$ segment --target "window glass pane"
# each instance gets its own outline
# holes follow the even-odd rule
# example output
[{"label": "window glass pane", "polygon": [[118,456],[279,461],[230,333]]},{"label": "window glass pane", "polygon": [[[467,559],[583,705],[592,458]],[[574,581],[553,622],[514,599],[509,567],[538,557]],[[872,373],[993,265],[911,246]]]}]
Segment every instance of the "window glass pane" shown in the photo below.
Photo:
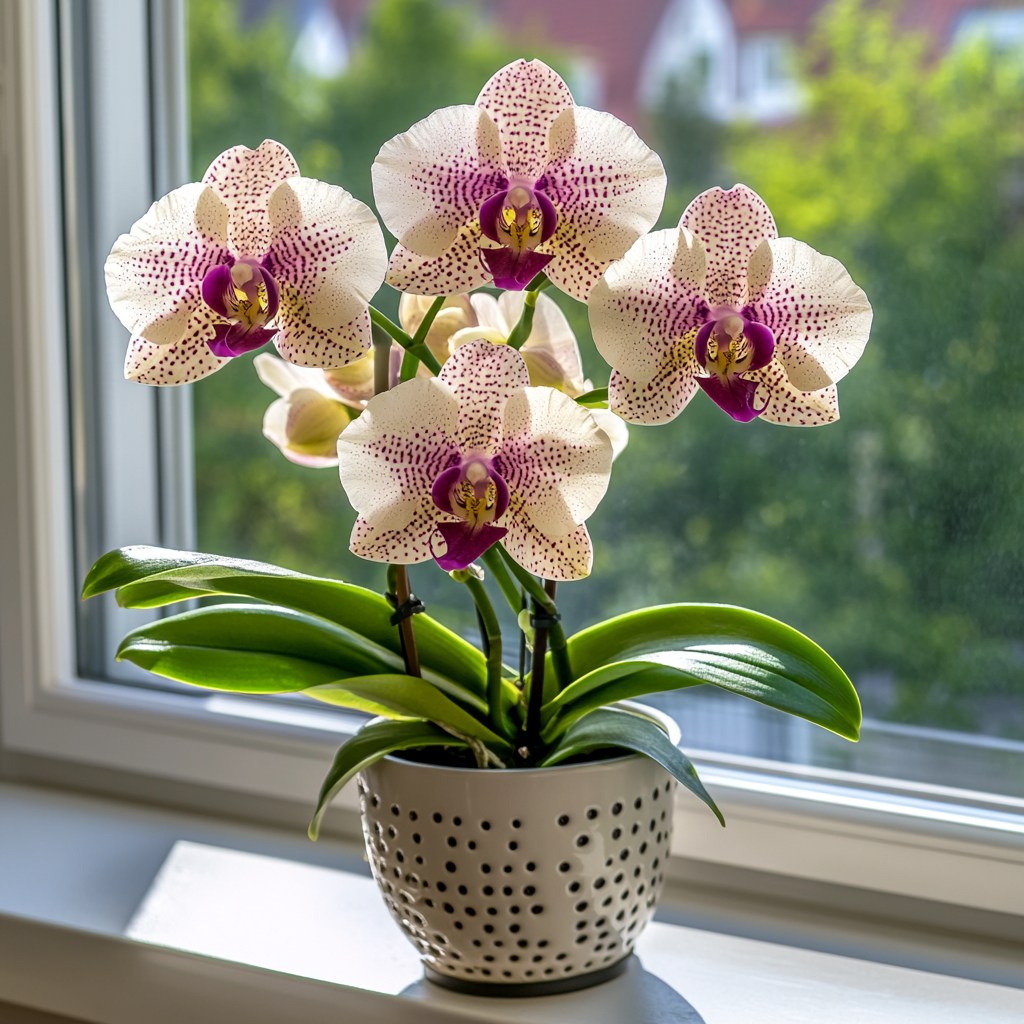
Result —
[{"label": "window glass pane", "polygon": [[[828,649],[853,677],[865,701],[866,733],[859,747],[738,698],[695,690],[658,699],[680,717],[685,747],[1024,797],[1024,581],[1020,458],[1022,362],[1013,355],[1015,299],[1024,270],[1024,138],[1019,114],[1024,97],[1024,59],[1018,21],[971,13],[985,4],[913,5],[914,16],[870,11],[861,3],[744,5],[622,4],[615,0],[457,4],[435,0],[190,2],[188,23],[193,177],[226,146],[276,137],[292,149],[304,174],[337,182],[370,203],[369,165],[381,144],[439,106],[471,102],[492,71],[519,55],[541,56],[563,73],[581,100],[629,120],[663,157],[671,182],[661,226],[674,226],[689,199],[707,187],[745,181],[766,197],[781,231],[843,261],[874,303],[875,321],[867,354],[839,386],[842,420],[817,430],[733,422],[701,394],[667,427],[630,429],[630,446],[615,467],[608,497],[590,522],[596,555],[592,580],[560,588],[568,629],[645,604],[684,600],[741,603],[794,624]],[[382,570],[346,552],[353,517],[332,469],[310,470],[287,463],[259,433],[271,396],[249,366],[235,365],[194,388],[198,543],[201,548],[254,557],[381,587]],[[413,584],[436,615],[465,630],[475,628],[470,607],[433,565],[413,569]],[[587,340],[585,307],[565,299],[595,385],[607,382],[607,370]],[[393,315],[397,298],[385,288],[377,303]]]}]

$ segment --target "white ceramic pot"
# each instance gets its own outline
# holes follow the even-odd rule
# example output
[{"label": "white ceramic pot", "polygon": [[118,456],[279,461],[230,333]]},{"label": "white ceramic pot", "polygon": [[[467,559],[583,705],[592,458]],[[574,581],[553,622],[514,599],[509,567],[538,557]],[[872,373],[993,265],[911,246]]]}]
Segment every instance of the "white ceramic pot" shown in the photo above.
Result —
[{"label": "white ceramic pot", "polygon": [[509,995],[543,994],[580,988],[603,981],[623,970],[639,934],[652,917],[662,885],[670,845],[674,781],[657,763],[639,755],[543,769],[479,770],[430,765],[389,757],[365,769],[358,781],[365,841],[372,870],[392,915],[421,954],[428,979],[450,987],[478,993]]}]

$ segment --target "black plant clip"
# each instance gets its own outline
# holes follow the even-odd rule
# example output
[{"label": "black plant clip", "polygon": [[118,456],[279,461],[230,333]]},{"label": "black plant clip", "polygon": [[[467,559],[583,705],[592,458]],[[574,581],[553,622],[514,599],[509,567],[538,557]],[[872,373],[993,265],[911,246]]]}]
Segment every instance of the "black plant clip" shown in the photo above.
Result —
[{"label": "black plant clip", "polygon": [[389,603],[395,610],[390,618],[390,622],[393,626],[397,626],[414,615],[425,611],[425,604],[415,595],[411,593],[405,601],[399,604],[397,597],[394,593],[386,593],[385,596]]},{"label": "black plant clip", "polygon": [[533,629],[542,629],[549,630],[560,622],[561,616],[557,611],[551,614],[536,608],[530,617],[530,624]]}]

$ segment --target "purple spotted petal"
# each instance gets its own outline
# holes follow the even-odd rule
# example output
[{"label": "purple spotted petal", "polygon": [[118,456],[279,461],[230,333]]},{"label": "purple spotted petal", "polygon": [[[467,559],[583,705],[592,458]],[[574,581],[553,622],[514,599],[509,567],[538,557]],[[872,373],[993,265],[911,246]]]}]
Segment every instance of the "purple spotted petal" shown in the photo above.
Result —
[{"label": "purple spotted petal", "polygon": [[437,530],[443,539],[445,547],[443,553],[435,553],[434,557],[440,568],[449,571],[466,568],[508,533],[507,528],[484,524],[473,526],[466,521],[437,523]]},{"label": "purple spotted petal", "polygon": [[818,253],[805,243],[787,238],[769,242],[772,259],[771,276],[761,295],[750,307],[751,315],[771,330],[778,346],[777,354],[792,384],[800,390],[809,392],[819,390],[841,379],[861,355],[868,339],[872,317],[871,307],[865,295],[838,261]]},{"label": "purple spotted petal", "polygon": [[[292,319],[279,330],[274,341],[281,356],[290,362],[303,367],[323,368],[327,370],[346,367],[367,354],[372,343],[369,313],[363,311],[348,324],[329,330],[324,330],[303,322]],[[289,293],[288,298],[295,308],[302,299],[295,293]],[[344,388],[341,392],[345,398]]]},{"label": "purple spotted petal", "polygon": [[780,361],[775,358],[761,370],[749,372],[749,377],[762,383],[769,397],[761,418],[769,422],[792,426],[819,426],[834,422],[839,419],[837,388],[833,385],[814,392],[802,392],[790,382]]},{"label": "purple spotted petal", "polygon": [[125,379],[156,386],[173,386],[201,379],[226,365],[228,360],[216,357],[211,351],[208,343],[215,335],[217,316],[206,305],[201,303],[193,315],[185,335],[182,339],[169,345],[156,345],[137,337],[131,339],[124,364]]},{"label": "purple spotted petal", "polygon": [[655,425],[667,423],[679,415],[698,391],[697,380],[691,371],[670,359],[665,361],[657,374],[649,382],[641,383],[630,379],[616,370],[611,373],[609,384],[609,406],[612,412],[628,422],[647,425]]},{"label": "purple spotted petal", "polygon": [[496,243],[501,241],[496,226],[498,219],[502,212],[508,193],[508,189],[502,189],[483,202],[479,211],[479,221],[482,234]]},{"label": "purple spotted petal", "polygon": [[[610,114],[581,108],[565,110],[552,129],[552,158],[538,187],[557,210],[558,223],[555,236],[547,243],[545,250],[556,254],[556,263],[572,263],[580,256],[604,267],[624,255],[631,245],[654,225],[662,209],[666,180],[661,160],[629,127]],[[587,295],[579,282],[575,296],[586,302]],[[562,228],[563,221],[573,227],[569,232]]]},{"label": "purple spotted petal", "polygon": [[549,254],[545,254],[534,251],[525,251],[519,254],[514,253],[509,247],[495,249],[482,249],[481,254],[484,263],[493,278],[493,284],[499,288],[514,291],[520,291],[526,288],[530,281],[550,263],[553,257]]},{"label": "purple spotted petal", "polygon": [[764,412],[769,400],[766,394],[767,388],[754,379],[749,379],[733,374],[724,380],[717,376],[697,377],[696,382],[715,403],[738,422],[750,422]]},{"label": "purple spotted petal", "polygon": [[666,359],[675,360],[688,375],[698,372],[691,338],[686,346],[681,341],[705,322],[706,309],[701,298],[704,270],[704,250],[684,228],[651,232],[637,241],[623,259],[614,264],[592,290],[589,307],[590,321],[595,344],[605,360],[625,377],[639,385],[647,384],[662,372]]},{"label": "purple spotted petal", "polygon": [[499,70],[484,86],[477,100],[477,106],[486,112],[497,128],[507,173],[534,182],[542,173],[547,163],[550,127],[562,111],[573,105],[573,99],[567,85],[556,72],[539,60],[527,61],[520,59]]},{"label": "purple spotted petal", "polygon": [[708,360],[708,343],[712,334],[715,330],[716,324],[715,320],[710,320],[698,329],[694,342],[694,352],[697,363],[702,367],[706,365]]},{"label": "purple spotted petal", "polygon": [[228,310],[225,301],[225,295],[232,286],[230,262],[217,265],[209,270],[202,279],[201,291],[204,302],[213,310],[222,317],[228,317]]},{"label": "purple spotted petal", "polygon": [[241,145],[231,148],[216,158],[204,174],[203,183],[212,186],[229,207],[228,240],[234,255],[262,258],[270,244],[270,225],[267,210],[270,195],[279,182],[299,174],[299,169],[291,153],[281,143],[266,139],[255,151]]},{"label": "purple spotted petal", "polygon": [[557,227],[558,215],[553,203],[542,190],[534,190],[534,197],[540,209],[542,217],[542,224],[540,245],[547,242],[555,233]]},{"label": "purple spotted petal", "polygon": [[170,345],[181,341],[189,335],[194,314],[202,303],[202,281],[211,268],[226,262],[231,257],[227,245],[228,207],[210,187],[195,182],[175,190],[152,205],[149,211],[115,242],[104,267],[108,297],[113,310],[123,325],[134,335],[156,345]]},{"label": "purple spotted petal", "polygon": [[475,224],[462,228],[452,245],[438,257],[422,257],[397,244],[391,257],[386,278],[388,284],[399,291],[416,295],[460,294],[469,292],[487,283],[490,277],[481,258],[481,236],[479,225]]},{"label": "purple spotted petal", "polygon": [[717,187],[708,190],[695,198],[683,213],[680,224],[690,230],[702,243],[707,255],[707,271],[705,297],[710,307],[725,306],[738,310],[748,301],[747,270],[751,255],[764,240],[776,238],[777,232],[773,218],[767,206],[757,193],[741,183],[727,191]]},{"label": "purple spotted petal", "polygon": [[[519,495],[529,512],[531,522],[546,535],[554,537],[567,535],[592,514],[606,493],[612,464],[611,442],[589,413],[567,396],[553,389],[529,387],[516,392],[506,403],[504,413],[504,439],[496,462],[508,485],[509,492]],[[511,517],[504,520],[513,529]]]},{"label": "purple spotted petal", "polygon": [[363,517],[358,517],[354,525],[350,540],[350,550],[359,557],[373,561],[401,564],[414,564],[432,559],[432,540],[436,531],[437,509],[417,506],[409,522],[400,528],[373,525]]},{"label": "purple spotted petal", "polygon": [[342,432],[338,440],[339,474],[352,507],[376,530],[400,531],[415,528],[427,531],[416,551],[429,550],[428,538],[437,520],[443,516],[430,496],[435,479],[446,469],[460,460],[460,452],[454,440],[458,424],[458,402],[450,388],[432,378],[416,378],[372,398],[361,415]]},{"label": "purple spotted petal", "polygon": [[501,162],[498,129],[483,111],[473,106],[455,106],[438,110],[388,142],[381,149],[371,169],[375,201],[383,221],[402,246],[423,257],[437,257],[449,248],[465,225],[477,222],[482,203],[508,185]]},{"label": "purple spotted petal", "polygon": [[528,369],[521,355],[514,349],[479,340],[459,346],[443,367],[437,379],[449,387],[459,403],[457,445],[463,453],[493,454],[502,440],[503,419],[506,402],[517,392],[529,385]]},{"label": "purple spotted petal", "polygon": [[331,331],[347,324],[364,311],[383,280],[387,264],[387,255],[381,230],[371,210],[340,187],[309,179],[295,177],[279,185],[269,199],[271,241],[265,264],[280,288],[279,327],[301,326]]},{"label": "purple spotted petal", "polygon": [[772,359],[775,347],[775,340],[771,330],[762,324],[744,318],[744,335],[751,349],[751,359],[748,370],[757,370],[767,365]]},{"label": "purple spotted petal", "polygon": [[586,525],[581,525],[569,533],[552,538],[536,527],[530,518],[528,510],[521,503],[506,516],[506,520],[515,523],[504,540],[503,545],[508,553],[517,563],[530,572],[550,580],[567,581],[582,579],[590,574],[593,560],[592,544]]}]

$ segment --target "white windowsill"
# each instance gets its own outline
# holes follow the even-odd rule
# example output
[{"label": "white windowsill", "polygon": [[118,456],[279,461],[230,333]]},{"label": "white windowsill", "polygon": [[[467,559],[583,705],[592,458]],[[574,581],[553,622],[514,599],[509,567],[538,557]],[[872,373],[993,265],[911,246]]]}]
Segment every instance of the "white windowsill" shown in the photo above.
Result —
[{"label": "white windowsill", "polygon": [[477,999],[448,993],[422,981],[416,956],[390,920],[357,851],[340,843],[309,844],[300,836],[52,791],[0,783],[0,1000],[102,1024],[245,1020],[251,1024],[301,1020],[305,1023],[348,1021],[474,1021],[652,1022],[668,1020],[701,1024],[861,1024],[865,1022],[1007,1024],[1024,1019],[1024,991],[655,922],[641,938],[637,959],[624,976],[588,992],[526,1000]]}]

